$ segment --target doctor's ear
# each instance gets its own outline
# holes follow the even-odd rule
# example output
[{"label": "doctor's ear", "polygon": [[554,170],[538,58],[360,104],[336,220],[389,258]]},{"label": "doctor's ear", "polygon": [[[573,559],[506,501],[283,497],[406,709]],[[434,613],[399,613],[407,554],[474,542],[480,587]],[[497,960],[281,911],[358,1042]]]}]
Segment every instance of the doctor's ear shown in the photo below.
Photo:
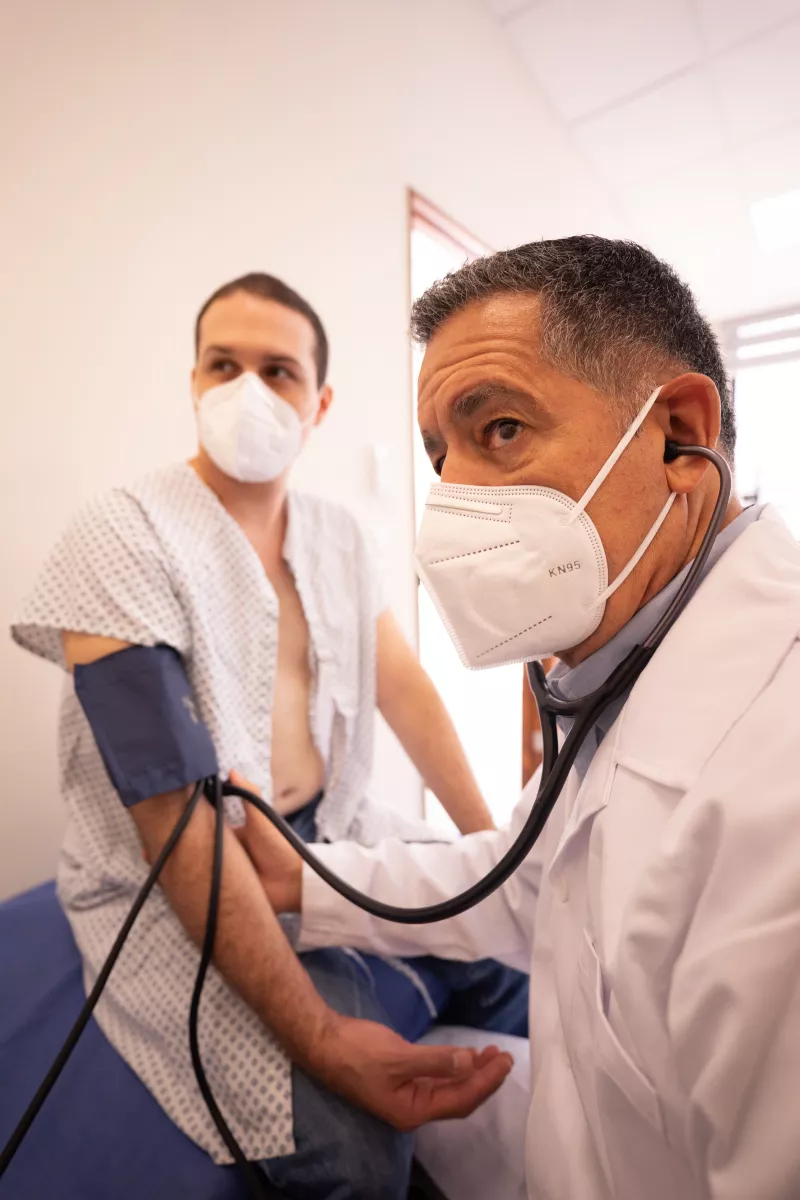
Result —
[{"label": "doctor's ear", "polygon": [[720,435],[720,401],[716,386],[710,378],[697,373],[687,373],[672,380],[663,387],[658,399],[657,412],[666,438],[665,461],[668,484],[675,493],[689,493],[697,487],[709,467],[707,460],[676,454],[672,444],[698,445],[715,449]]}]

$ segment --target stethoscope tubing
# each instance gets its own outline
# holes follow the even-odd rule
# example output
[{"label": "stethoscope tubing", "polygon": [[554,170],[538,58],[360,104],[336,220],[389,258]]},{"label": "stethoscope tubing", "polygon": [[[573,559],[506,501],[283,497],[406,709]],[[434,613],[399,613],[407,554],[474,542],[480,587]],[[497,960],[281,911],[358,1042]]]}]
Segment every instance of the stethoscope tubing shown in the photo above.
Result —
[{"label": "stethoscope tubing", "polygon": [[[325,865],[279,813],[251,791],[226,782],[222,791],[250,803],[266,816],[314,872],[338,894],[375,918],[401,924],[425,925],[458,917],[497,891],[524,862],[542,833],[585,738],[604,711],[628,691],[693,596],[728,507],[732,483],[729,464],[717,451],[701,446],[681,446],[668,441],[665,461],[684,455],[703,456],[715,466],[720,476],[720,491],[701,546],[673,600],[651,634],[622,661],[603,684],[592,693],[570,701],[554,695],[539,662],[528,663],[528,678],[540,716],[543,739],[543,760],[540,786],[528,817],[513,844],[484,877],[459,894],[447,900],[427,906],[409,907],[387,904],[358,890]],[[560,714],[575,718],[562,746],[558,748],[556,718]]]},{"label": "stethoscope tubing", "polygon": [[[200,1056],[197,1028],[201,993],[214,948],[217,911],[222,875],[223,795],[238,796],[264,814],[304,860],[335,892],[375,917],[397,923],[422,925],[457,917],[491,895],[521,866],[543,831],[584,740],[603,711],[631,687],[693,595],[727,509],[731,488],[731,470],[722,456],[708,448],[667,443],[667,460],[686,454],[702,455],[714,464],[720,475],[720,493],[700,550],[664,616],[641,646],[636,646],[596,691],[575,700],[564,700],[552,692],[540,663],[528,663],[528,677],[540,715],[543,740],[543,763],[539,790],[521,832],[497,864],[480,880],[459,895],[437,904],[416,908],[389,905],[364,894],[326,867],[281,815],[254,793],[215,778],[199,782],[152,868],[133,905],[85,1003],[54,1062],[0,1154],[0,1178],[5,1173],[70,1056],[100,996],[136,918],[204,793],[216,807],[214,866],[206,932],[191,1008],[190,1039],[193,1065],[201,1092],[217,1127],[244,1173],[252,1196],[262,1196],[265,1184],[248,1162],[222,1116],[207,1081]],[[559,715],[573,716],[573,723],[559,751],[556,720]]]}]

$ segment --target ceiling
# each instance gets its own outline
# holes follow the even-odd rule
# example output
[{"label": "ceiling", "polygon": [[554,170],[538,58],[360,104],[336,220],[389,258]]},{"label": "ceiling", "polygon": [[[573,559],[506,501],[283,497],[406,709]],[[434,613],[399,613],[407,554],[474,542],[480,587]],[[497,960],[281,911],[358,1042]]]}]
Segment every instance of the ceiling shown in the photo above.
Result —
[{"label": "ceiling", "polygon": [[800,0],[484,0],[522,61],[532,83],[564,123],[571,138],[593,170],[611,190],[633,236],[673,263],[690,280],[708,314],[717,319],[758,312],[800,302],[800,229],[794,248],[765,251],[760,247],[750,213],[751,203],[800,188]]}]

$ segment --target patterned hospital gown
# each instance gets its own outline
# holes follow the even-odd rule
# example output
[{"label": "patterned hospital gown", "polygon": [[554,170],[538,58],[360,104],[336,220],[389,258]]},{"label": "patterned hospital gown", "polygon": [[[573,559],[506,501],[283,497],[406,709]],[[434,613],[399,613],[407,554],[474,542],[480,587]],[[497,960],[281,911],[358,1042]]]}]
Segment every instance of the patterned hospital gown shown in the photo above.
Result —
[{"label": "patterned hospital gown", "polygon": [[[21,646],[64,667],[60,631],[69,629],[146,645],[168,643],[182,654],[202,717],[211,732],[223,776],[235,768],[271,797],[270,716],[277,661],[278,610],[275,594],[256,554],[240,528],[188,464],[157,471],[133,486],[114,490],[86,506],[61,538],[11,631]],[[341,507],[307,495],[290,493],[285,557],[293,572],[309,627],[315,683],[311,717],[327,767],[325,797],[318,813],[319,837],[371,843],[388,834],[424,838],[431,833],[378,807],[368,796],[374,733],[376,622],[382,604],[368,547],[355,520]],[[96,1012],[105,1034],[175,1123],[218,1162],[231,1161],[197,1089],[190,1060],[186,1021],[199,953],[157,887],[138,919]],[[59,747],[61,782],[69,819],[58,871],[59,894],[84,959],[86,985],[90,987],[148,870],[133,819],[115,794],[67,675],[60,716]],[[255,1161],[294,1151],[290,1063],[272,1036],[217,972],[207,979],[201,1015],[201,1047],[209,1079],[223,1113],[248,1158]]]}]

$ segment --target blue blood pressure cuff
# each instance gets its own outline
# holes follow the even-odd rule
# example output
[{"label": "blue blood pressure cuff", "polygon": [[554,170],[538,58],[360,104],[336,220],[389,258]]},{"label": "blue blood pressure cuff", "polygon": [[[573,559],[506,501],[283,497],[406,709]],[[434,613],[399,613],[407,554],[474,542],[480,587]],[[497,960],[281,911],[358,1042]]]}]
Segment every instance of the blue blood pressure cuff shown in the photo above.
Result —
[{"label": "blue blood pressure cuff", "polygon": [[108,773],[126,808],[158,794],[175,791],[218,773],[215,750],[209,732],[200,719],[180,655],[166,644],[153,647],[134,646],[74,669],[74,689],[87,719]]}]

